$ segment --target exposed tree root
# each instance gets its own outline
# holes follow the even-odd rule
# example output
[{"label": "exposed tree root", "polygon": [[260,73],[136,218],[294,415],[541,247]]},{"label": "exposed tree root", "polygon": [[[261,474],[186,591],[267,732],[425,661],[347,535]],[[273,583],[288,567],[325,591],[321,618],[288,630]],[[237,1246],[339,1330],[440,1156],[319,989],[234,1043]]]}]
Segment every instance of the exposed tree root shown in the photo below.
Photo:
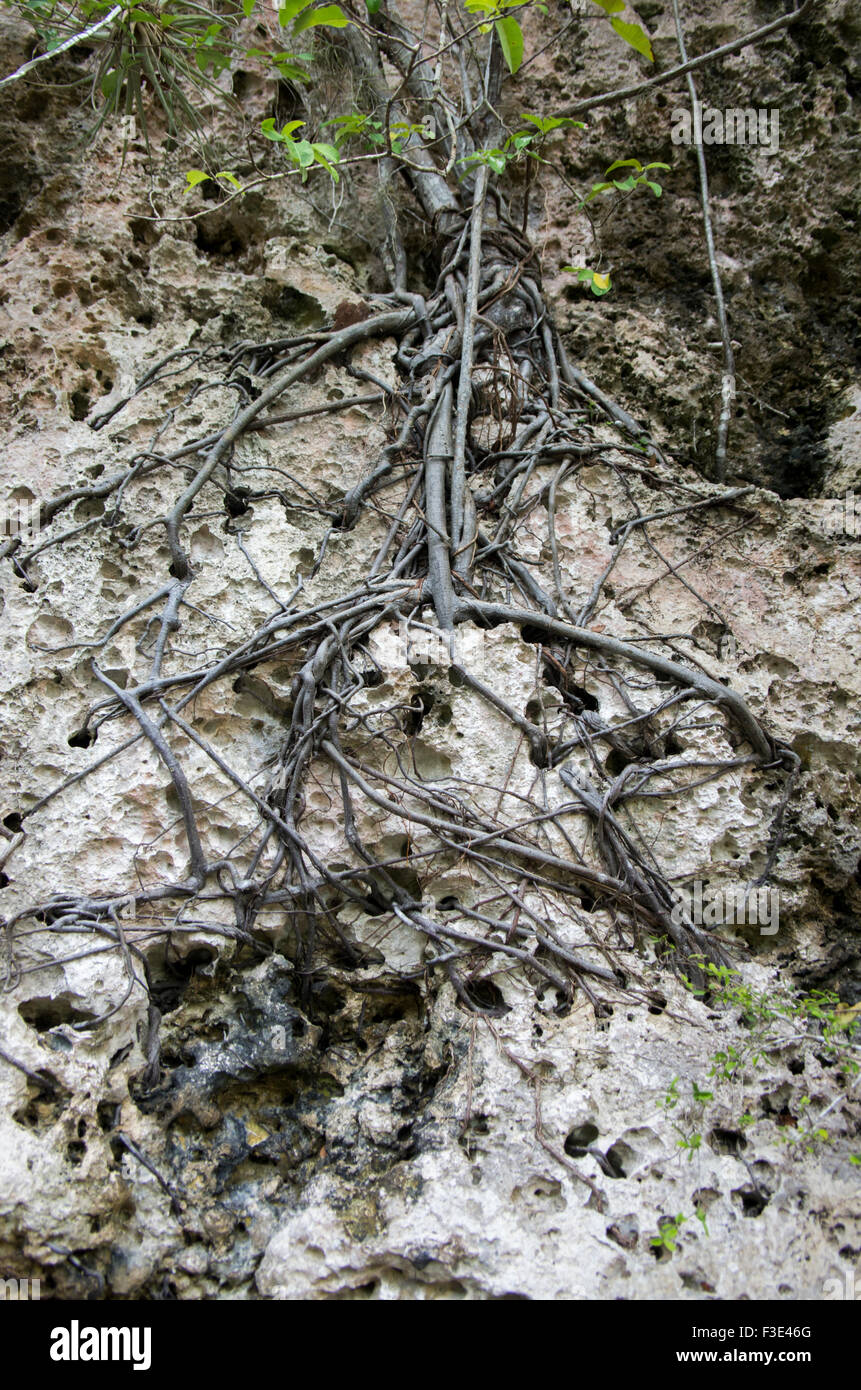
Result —
[{"label": "exposed tree root", "polygon": [[[646,536],[663,572],[672,570],[648,532],[655,520],[714,506],[737,511],[746,489],[708,496],[682,481],[639,424],[567,362],[547,311],[533,249],[488,199],[487,169],[481,169],[460,201],[419,141],[411,154],[413,191],[438,230],[439,280],[427,298],[407,293],[396,222],[389,227],[393,290],[366,320],[335,331],[170,357],[149,372],[138,392],[175,373],[198,376],[189,397],[217,381],[234,391],[239,405],[225,428],[161,454],[157,443],[98,485],[75,487],[46,503],[44,540],[29,551],[16,539],[2,549],[25,581],[34,558],[80,532],[58,529],[62,516],[83,499],[107,502],[106,530],[128,550],[152,527],[163,529],[170,551],[169,573],[89,644],[93,671],[108,693],[86,716],[82,737],[117,719],[131,724],[130,737],[22,813],[22,824],[106,761],[148,742],[170,774],[189,851],[183,881],[54,896],[5,923],[5,983],[44,967],[32,948],[61,933],[71,961],[82,954],[120,951],[131,989],[150,990],[147,956],[159,938],[204,930],[266,949],[261,920],[283,913],[306,1007],[331,952],[355,964],[367,956],[342,914],[350,905],[413,931],[427,943],[421,973],[449,980],[465,1008],[494,1017],[505,1005],[477,986],[495,969],[518,971],[538,989],[554,988],[562,1006],[580,989],[599,1014],[614,993],[640,994],[643,952],[694,975],[701,958],[723,959],[720,942],[677,911],[673,887],[656,854],[639,839],[635,810],[647,797],[679,800],[706,781],[791,763],[737,693],[680,658],[671,638],[621,640],[589,626],[616,561],[631,537]],[[204,489],[218,489],[234,515],[271,491],[243,488],[238,447],[249,432],[277,429],[310,411],[289,409],[291,388],[372,338],[395,337],[400,383],[359,398],[366,403],[385,399],[391,439],[367,476],[347,494],[327,533],[351,528],[377,504],[384,523],[366,581],[324,602],[305,602],[301,584],[283,600],[264,584],[274,605],[265,621],[220,652],[184,667],[176,645],[196,579],[186,539]],[[519,763],[530,775],[494,789],[497,810],[468,782],[419,776],[411,750],[413,708],[367,705],[364,697],[374,672],[373,637],[396,622],[435,624],[450,648],[452,674],[519,732]],[[277,767],[244,776],[196,725],[195,702],[207,688],[289,658],[295,668],[289,724]],[[578,608],[562,574],[556,523],[560,494],[589,465],[616,477],[630,502],[630,514],[615,525],[613,559]],[[534,646],[539,669],[560,694],[560,716],[550,728],[541,716],[517,709],[461,656],[457,634],[466,626],[512,628]],[[254,811],[256,829],[242,831],[232,852],[214,851],[201,831],[177,742],[199,748]],[[97,664],[101,648],[145,613],[155,634],[148,673],[123,690]],[[307,787],[326,768],[345,842],[337,864],[318,850],[306,803]],[[169,511],[133,529],[124,517],[125,496],[155,473],[186,478]],[[448,870],[471,876],[476,900],[452,912],[430,908],[421,887]],[[553,589],[544,588],[519,548],[525,523],[544,525]],[[584,670],[614,692],[627,715],[609,723],[584,701]],[[374,808],[406,833],[403,852],[386,854],[364,829]],[[389,22],[381,40],[414,96],[424,77],[405,60]],[[275,488],[284,501],[317,509],[306,483]],[[580,942],[560,932],[549,903],[565,900]],[[158,1075],[157,1011],[152,1010],[149,1079]],[[377,54],[363,49],[366,77],[383,82]],[[607,756],[616,751],[622,770],[608,772]]]}]

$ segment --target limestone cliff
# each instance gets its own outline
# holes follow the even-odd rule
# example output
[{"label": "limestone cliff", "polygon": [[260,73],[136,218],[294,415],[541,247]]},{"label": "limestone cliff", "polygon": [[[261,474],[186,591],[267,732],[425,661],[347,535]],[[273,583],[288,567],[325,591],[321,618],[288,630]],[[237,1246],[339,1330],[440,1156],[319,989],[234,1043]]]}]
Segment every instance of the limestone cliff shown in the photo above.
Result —
[{"label": "limestone cliff", "polygon": [[[385,211],[373,176],[357,173],[345,197],[287,180],[264,188],[190,218],[180,189],[193,153],[166,141],[156,159],[108,130],[89,148],[75,90],[82,54],[0,93],[2,483],[10,506],[67,501],[2,559],[1,843],[0,1274],[36,1277],[59,1298],[818,1298],[861,1259],[859,1108],[851,1009],[861,997],[859,548],[847,491],[861,486],[856,361],[858,16],[849,0],[827,0],[801,24],[698,74],[701,98],[715,106],[780,108],[780,150],[716,147],[709,151],[716,237],[739,375],[727,481],[710,481],[721,363],[691,150],[670,142],[670,112],[686,100],[682,83],[595,113],[536,176],[526,218],[549,307],[571,363],[649,432],[636,447],[585,393],[569,440],[579,466],[555,485],[556,463],[538,460],[530,509],[518,515],[517,563],[596,633],[656,653],[737,694],[770,739],[768,760],[715,698],[623,681],[611,656],[569,651],[525,623],[464,621],[472,672],[505,707],[484,700],[436,645],[404,649],[402,611],[383,611],[358,644],[344,729],[356,834],[392,872],[369,870],[344,822],[344,771],[317,740],[305,766],[297,822],[315,858],[359,887],[318,897],[325,938],[310,956],[295,894],[253,905],[260,803],[277,807],[279,761],[302,689],[302,665],[287,641],[256,664],[253,645],[301,607],[329,611],[362,589],[389,528],[408,514],[410,474],[347,526],[344,505],[398,435],[404,358],[394,330],[324,362],[272,408],[295,417],[246,434],[183,523],[190,582],[170,613],[151,600],[181,580],[162,525],[190,475],[182,441],[206,439],[270,381],[278,342],[318,342],[385,294]],[[597,874],[599,829],[578,814],[552,755],[570,739],[568,768],[602,786],[601,834],[624,784],[659,756],[728,769],[672,797],[665,782],[618,814],[626,835],[669,881],[735,892],[766,872],[780,918],[722,930],[736,983],[693,992],[668,964],[655,924],[619,922],[611,899],[540,875],[521,879],[522,906],[493,929],[488,887],[452,829],[444,850],[418,817],[397,814],[406,782],[456,826],[464,797],[483,832],[508,798],[510,825],[558,811],[542,849]],[[552,109],[643,75],[638,59],[574,6],[569,41],[524,70],[503,114]],[[169,731],[212,874],[187,898],[160,888],[189,881],[188,819],[173,773],[122,703],[149,675],[165,650],[165,684],[147,706],[155,720],[172,681],[230,660],[228,676],[202,682]],[[662,198],[631,198],[597,228],[575,201],[614,158],[669,162]],[[688,46],[702,52],[779,14],[775,4],[710,0],[688,19]],[[491,376],[471,418],[473,456],[503,455],[511,443],[503,388]],[[434,238],[415,204],[405,241],[419,294],[432,298]],[[677,61],[670,6],[639,5],[661,66]],[[233,80],[249,128],[274,111],[272,89],[250,72]],[[561,266],[593,262],[600,248],[614,274],[613,293],[594,299]],[[28,56],[27,28],[2,16],[2,71]],[[840,995],[827,1027],[808,1008],[815,990]],[[637,736],[631,696],[661,708]],[[231,138],[214,102],[217,139]]]}]

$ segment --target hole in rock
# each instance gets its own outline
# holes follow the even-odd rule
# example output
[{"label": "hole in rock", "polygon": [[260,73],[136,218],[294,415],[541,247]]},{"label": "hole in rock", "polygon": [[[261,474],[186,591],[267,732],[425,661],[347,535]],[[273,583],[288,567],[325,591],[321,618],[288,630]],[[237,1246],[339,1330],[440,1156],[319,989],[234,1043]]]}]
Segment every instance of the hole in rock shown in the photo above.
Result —
[{"label": "hole in rock", "polygon": [[510,1012],[510,1007],[505,1003],[504,998],[499,988],[492,980],[485,978],[465,983],[465,991],[471,1007],[477,1012],[501,1016]]},{"label": "hole in rock", "polygon": [[89,414],[91,409],[91,398],[89,388],[85,386],[79,386],[70,396],[71,413],[73,421],[84,421]]},{"label": "hole in rock", "polygon": [[22,1002],[18,1007],[19,1016],[38,1032],[44,1032],[61,1025],[83,1023],[93,1020],[96,1016],[92,1011],[80,1009],[72,1003],[71,998],[67,993],[52,997],[35,997]]},{"label": "hole in rock", "polygon": [[599,1137],[599,1130],[593,1122],[584,1122],[583,1124],[573,1127],[564,1141],[564,1150],[571,1157],[583,1157]]},{"label": "hole in rock", "polygon": [[85,728],[83,728],[69,735],[68,740],[69,747],[80,748],[87,748],[94,744],[97,738],[97,731]]},{"label": "hole in rock", "polygon": [[768,1198],[762,1190],[755,1187],[751,1184],[747,1184],[742,1187],[732,1191],[731,1196],[734,1203],[740,1207],[744,1217],[754,1218],[759,1216],[768,1204]]},{"label": "hole in rock", "polygon": [[741,1132],[725,1128],[715,1127],[708,1136],[708,1142],[713,1151],[720,1154],[736,1155],[742,1152],[747,1146],[747,1141]]},{"label": "hole in rock", "polygon": [[249,509],[248,504],[248,493],[241,490],[225,493],[225,509],[230,517],[235,518],[241,516],[247,513]]},{"label": "hole in rock", "polygon": [[19,1124],[37,1133],[43,1133],[53,1126],[67,1107],[71,1098],[71,1094],[50,1071],[40,1069],[33,1078],[27,1077],[27,1099],[24,1105],[14,1112],[12,1118]]}]

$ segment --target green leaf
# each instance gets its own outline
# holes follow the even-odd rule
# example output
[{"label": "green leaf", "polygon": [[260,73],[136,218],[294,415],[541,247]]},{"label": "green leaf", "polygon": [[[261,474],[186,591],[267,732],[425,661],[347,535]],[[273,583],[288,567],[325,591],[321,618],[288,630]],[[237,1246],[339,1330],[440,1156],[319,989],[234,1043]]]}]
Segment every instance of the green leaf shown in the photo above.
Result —
[{"label": "green leaf", "polygon": [[311,77],[307,70],[292,61],[294,55],[288,53],[272,55],[271,61],[283,79],[296,82],[310,83]]},{"label": "green leaf", "polygon": [[556,129],[572,127],[585,128],[584,123],[576,121],[571,118],[547,117],[543,118],[529,113],[521,113],[521,119],[527,121],[536,126],[540,134],[547,134]]},{"label": "green leaf", "polygon": [[100,83],[100,88],[104,97],[108,100],[116,96],[122,84],[122,73],[120,69],[112,69],[103,76]]},{"label": "green leaf", "polygon": [[650,180],[645,180],[646,185],[651,189],[656,197],[660,197],[662,194],[662,185]]},{"label": "green leaf", "polygon": [[654,63],[654,57],[648,36],[638,24],[631,24],[617,18],[612,18],[610,22],[613,28],[621,38],[649,61]]},{"label": "green leaf", "polygon": [[495,28],[506,63],[511,73],[515,74],[521,66],[524,52],[524,40],[522,31],[518,22],[512,16],[507,16],[495,22]]},{"label": "green leaf", "polygon": [[196,169],[188,171],[186,175],[187,187],[185,191],[189,191],[210,177],[205,171]]},{"label": "green leaf", "polygon": [[300,17],[295,24],[294,32],[298,33],[310,27],[317,26],[343,28],[349,24],[349,20],[339,5],[327,5],[311,11]]},{"label": "green leaf", "polygon": [[318,163],[325,168],[330,175],[334,183],[338,183],[341,177],[333,165],[339,160],[339,151],[331,145],[315,143],[312,147],[314,155]]},{"label": "green leaf", "polygon": [[298,141],[289,140],[287,152],[300,167],[305,169],[311,166],[314,161],[314,155],[313,148],[310,142],[306,140]]},{"label": "green leaf", "polygon": [[[599,297],[609,292],[611,285],[610,273],[600,274],[588,268],[567,265],[560,268],[563,272],[575,274],[579,282],[585,282],[589,284],[593,294]],[[670,1109],[676,1104],[678,1098],[675,1092],[677,1078],[673,1079],[664,1102]]]},{"label": "green leaf", "polygon": [[596,197],[605,192],[612,191],[614,185],[609,182],[602,182],[594,185],[590,191],[583,200],[581,206]]},{"label": "green leaf", "polygon": [[595,0],[595,3],[609,15],[617,13],[625,9],[625,5],[624,0]]},{"label": "green leaf", "polygon": [[239,191],[242,191],[242,185],[237,177],[231,171],[220,171],[214,176],[217,178],[226,180]]},{"label": "green leaf", "polygon": [[366,0],[366,6],[368,14],[373,15],[380,11],[382,0]]},{"label": "green leaf", "polygon": [[643,166],[636,158],[630,158],[632,159],[618,160],[611,164],[605,171],[605,175],[609,175],[613,171],[622,167],[634,167],[638,170],[642,170]]},{"label": "green leaf", "polygon": [[300,120],[296,120],[286,123],[280,131],[275,128],[274,118],[268,118],[261,123],[261,133],[267,138],[275,142],[287,143],[291,145],[295,143],[292,138],[292,133],[306,124]]},{"label": "green leaf", "polygon": [[283,28],[303,10],[307,8],[310,0],[282,0],[278,12],[278,17],[279,23]]},{"label": "green leaf", "polygon": [[251,14],[255,6],[256,0],[242,0],[242,7],[244,16],[248,18]]}]

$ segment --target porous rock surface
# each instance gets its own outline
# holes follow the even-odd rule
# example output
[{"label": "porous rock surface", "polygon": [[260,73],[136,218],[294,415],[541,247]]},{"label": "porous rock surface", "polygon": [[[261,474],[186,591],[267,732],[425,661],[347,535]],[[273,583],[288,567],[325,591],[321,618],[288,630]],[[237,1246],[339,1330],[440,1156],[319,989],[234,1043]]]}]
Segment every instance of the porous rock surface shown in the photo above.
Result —
[{"label": "porous rock surface", "polygon": [[[261,962],[212,929],[226,924],[202,902],[196,931],[150,959],[163,1015],[161,1084],[145,1089],[147,1002],[127,985],[118,953],[20,952],[1,998],[3,1049],[33,1075],[0,1063],[0,1272],[40,1278],[58,1296],[221,1298],[817,1298],[860,1259],[858,1102],[827,1051],[792,1037],[722,1080],[715,1055],[750,1042],[740,1009],[714,1010],[644,959],[645,990],[597,1021],[585,996],[569,1008],[511,971],[492,976],[507,1013],[480,1020],[421,970],[424,945],[408,927],[355,912],[348,925],[371,953],[359,969],[331,967],[309,1017],[300,1009],[276,914],[265,924],[274,952]],[[90,426],[167,353],[326,324],[337,305],[378,286],[379,268],[358,239],[284,187],[191,224],[149,222],[134,180],[146,177],[140,150],[118,178],[118,149],[107,136],[87,158],[68,154],[85,123],[60,89],[43,100],[22,87],[3,96],[3,159],[13,188],[2,237],[4,481],[20,498],[43,497],[116,468],[116,455],[144,445],[183,389],[170,379],[134,401],[101,432]],[[783,981],[838,990],[849,1006],[861,995],[859,959],[859,558],[856,538],[828,533],[828,500],[780,476],[778,493],[759,487],[696,566],[696,586],[734,636],[729,649],[692,594],[635,545],[624,553],[602,621],[609,633],[694,632],[679,651],[735,687],[802,762],[773,881],[782,893],[778,935],[739,929],[736,960],[752,988],[771,992]],[[104,725],[93,748],[70,742],[101,690],[80,647],[167,570],[168,555],[156,530],[125,554],[103,539],[89,503],[73,514],[81,533],[37,558],[27,584],[5,563],[2,573],[2,766],[7,830],[0,907],[5,918],[52,892],[115,888],[183,876],[185,848],[164,769],[150,750],[118,755],[16,828],[14,817],[129,736],[119,723]],[[692,183],[644,269],[646,293],[605,310],[556,290],[556,305],[576,359],[673,443],[683,399],[696,399],[708,353],[690,334],[691,313],[705,314],[701,262],[692,280],[679,267],[696,255]],[[192,537],[195,610],[182,620],[190,649],[218,643],[217,626],[249,631],[272,606],[262,581],[283,596],[304,576],[309,594],[326,598],[364,575],[376,534],[369,522],[337,537],[312,575],[327,519],[310,507],[257,503],[239,547],[217,495]],[[781,786],[738,776],[640,818],[673,871],[735,884],[760,872]],[[433,697],[413,750],[425,776],[504,781],[518,744],[509,726],[438,667],[392,665],[366,699]],[[243,444],[250,478],[274,466],[336,503],[367,470],[387,435],[377,406],[331,414]],[[195,715],[248,776],[278,752],[291,671],[209,687]],[[608,532],[625,499],[598,471],[557,504],[563,573],[578,598],[610,558]],[[538,682],[534,649],[511,627],[486,635],[483,656],[510,700],[541,700],[551,722],[557,693]],[[246,813],[221,772],[179,739],[202,829],[230,845]],[[786,233],[814,276],[816,227],[837,225],[853,190],[838,157],[820,202],[787,215]],[[832,497],[857,480],[857,431],[821,414],[816,442],[835,426],[817,475],[836,479]],[[318,849],[336,856],[344,841],[320,767],[309,790],[308,822]],[[699,10],[690,38],[705,47],[762,15],[737,2]],[[140,669],[144,619],[101,652],[100,665],[118,685]],[[563,187],[549,179],[540,229],[552,291],[565,212]],[[334,366],[290,396],[290,409],[357,394],[356,381]],[[704,536],[678,516],[656,528],[664,555],[681,562]],[[784,59],[748,53],[727,66],[722,83],[771,81]],[[805,54],[835,75],[850,8],[831,4],[832,47]],[[427,886],[428,901],[471,902],[470,875],[453,871]],[[381,845],[404,828],[357,797],[363,832]],[[222,420],[223,402],[200,395],[184,422],[203,434]],[[725,234],[745,221],[744,198],[729,176],[720,191]],[[739,301],[763,270],[741,236],[735,244]],[[367,370],[394,381],[393,342],[363,348]],[[793,341],[816,379],[826,349],[806,325]],[[141,518],[166,505],[161,481],[141,485],[133,499]],[[22,60],[25,31],[4,21],[3,70]],[[803,181],[816,137],[807,129],[783,176]],[[795,293],[795,270],[771,251],[777,298]],[[611,86],[637,67],[616,52],[604,70]],[[752,354],[773,343],[766,304]],[[575,61],[558,79],[561,96],[577,95]],[[751,474],[761,445],[741,427]],[[677,1222],[677,1239],[654,1244],[667,1218]],[[808,293],[803,312],[825,314],[829,306]],[[664,15],[655,48],[671,47]]]}]

